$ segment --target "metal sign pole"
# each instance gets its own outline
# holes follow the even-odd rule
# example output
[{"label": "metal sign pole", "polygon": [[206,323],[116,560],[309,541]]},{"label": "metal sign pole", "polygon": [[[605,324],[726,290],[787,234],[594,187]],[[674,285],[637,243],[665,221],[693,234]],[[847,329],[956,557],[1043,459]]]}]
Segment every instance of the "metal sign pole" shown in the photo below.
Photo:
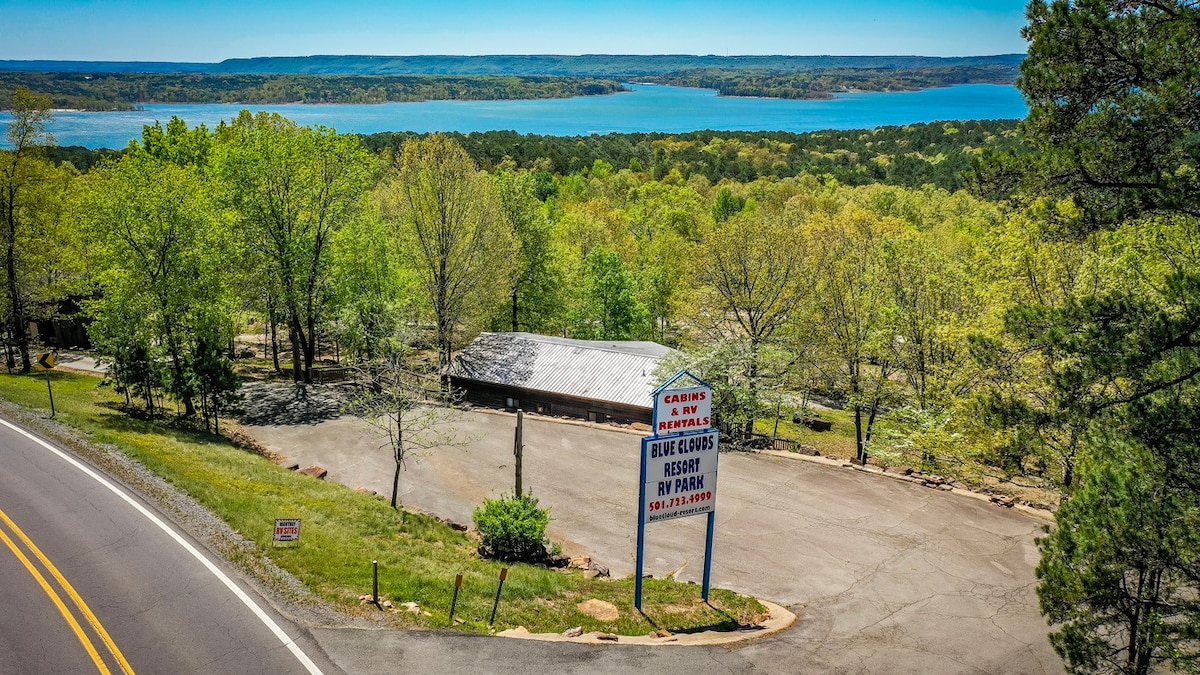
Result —
[{"label": "metal sign pole", "polygon": [[519,497],[523,496],[522,489],[523,432],[523,411],[519,408],[516,413],[516,424],[514,442],[515,474],[515,484],[514,497]]},{"label": "metal sign pole", "polygon": [[639,489],[638,524],[636,552],[635,591],[635,606],[640,612],[642,609],[645,524],[646,495],[645,488],[647,470],[646,443],[644,439],[641,446]]},{"label": "metal sign pole", "polygon": [[49,368],[45,369],[49,397],[49,401],[51,410],[51,418],[55,417],[56,413],[52,390],[50,372]]},{"label": "metal sign pole", "polygon": [[702,598],[706,603],[709,599],[713,544],[715,524],[715,509],[708,513],[707,523],[706,544],[705,560],[703,574]]}]

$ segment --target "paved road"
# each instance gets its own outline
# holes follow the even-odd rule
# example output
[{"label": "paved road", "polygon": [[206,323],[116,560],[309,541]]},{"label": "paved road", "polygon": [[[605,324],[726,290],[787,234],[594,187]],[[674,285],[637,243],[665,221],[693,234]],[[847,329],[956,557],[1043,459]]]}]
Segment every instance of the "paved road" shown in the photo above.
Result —
[{"label": "paved road", "polygon": [[[188,537],[163,531],[150,517],[163,519],[137,498],[127,501],[64,457],[0,422],[0,614],[0,673],[69,673],[102,672],[101,665],[111,672],[180,673],[268,673],[339,672],[306,633],[289,624],[242,584],[236,587],[262,614],[262,619],[214,573],[239,578],[226,564],[211,569],[185,548],[203,549]],[[289,641],[294,637],[299,646],[290,648],[265,624],[263,617],[277,626]],[[301,659],[312,659],[312,670]]]},{"label": "paved road", "polygon": [[[721,455],[713,584],[787,604],[801,616],[796,628],[737,650],[736,665],[724,661],[718,667],[767,672],[1061,672],[1060,661],[1048,645],[1046,624],[1036,609],[1033,569],[1038,558],[1034,541],[1042,523],[1027,516],[970,499],[862,473],[769,456],[732,453]],[[576,426],[526,417],[524,481],[552,511],[551,534],[572,550],[589,552],[619,576],[633,571],[639,441],[635,435],[593,426]],[[402,480],[403,502],[464,523],[482,499],[512,490],[512,416],[475,412],[456,415],[452,423],[465,448],[444,448],[410,465]],[[289,425],[264,425],[267,416],[252,416],[248,431],[266,445],[302,463],[323,465],[333,480],[386,493],[390,488],[390,456],[379,433],[355,418],[337,416],[337,403],[319,396],[293,401],[277,390],[275,399],[254,391],[249,398],[270,401],[271,413],[286,413]],[[701,573],[704,518],[692,518],[648,526],[647,573],[697,581]],[[680,664],[694,662],[680,654]]]}]

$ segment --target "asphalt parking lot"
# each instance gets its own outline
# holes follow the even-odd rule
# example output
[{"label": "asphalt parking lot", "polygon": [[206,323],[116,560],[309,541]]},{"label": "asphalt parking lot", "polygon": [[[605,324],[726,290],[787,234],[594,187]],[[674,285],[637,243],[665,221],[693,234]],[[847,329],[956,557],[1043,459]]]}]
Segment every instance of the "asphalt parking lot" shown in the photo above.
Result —
[{"label": "asphalt parking lot", "polygon": [[[1047,627],[1036,606],[1034,570],[1038,557],[1034,540],[1042,521],[976,500],[860,472],[760,454],[723,453],[719,470],[712,583],[791,607],[800,619],[792,630],[736,649],[739,663],[762,672],[1062,672],[1061,663],[1046,641]],[[594,425],[569,424],[526,416],[523,482],[552,512],[551,536],[569,552],[587,552],[618,576],[634,572],[639,440],[635,434]],[[329,470],[328,479],[389,493],[393,461],[381,433],[357,418],[337,414],[337,402],[308,395],[302,401],[288,384],[276,392],[250,392],[247,398],[262,404],[246,418],[246,429],[262,443],[304,465],[317,464]],[[447,422],[460,446],[441,448],[410,464],[400,480],[403,503],[467,524],[482,499],[513,491],[513,416],[499,412],[454,412]],[[702,573],[705,518],[692,517],[647,526],[647,574],[698,581]],[[268,423],[279,412],[288,424]]]}]

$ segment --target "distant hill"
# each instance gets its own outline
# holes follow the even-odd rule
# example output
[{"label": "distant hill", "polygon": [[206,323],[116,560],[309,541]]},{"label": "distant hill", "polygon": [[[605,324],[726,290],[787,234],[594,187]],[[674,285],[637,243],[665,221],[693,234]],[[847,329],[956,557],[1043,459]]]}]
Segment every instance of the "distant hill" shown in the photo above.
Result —
[{"label": "distant hill", "polygon": [[69,61],[47,60],[0,60],[0,71],[80,73],[168,73],[201,72],[216,65],[211,63],[158,62],[120,61]]},{"label": "distant hill", "polygon": [[743,56],[651,55],[504,55],[472,56],[434,55],[410,56],[336,56],[268,57],[228,59],[219,63],[51,61],[45,60],[0,60],[0,70],[54,72],[143,73],[197,72],[239,74],[409,75],[541,75],[603,77],[632,77],[661,75],[699,69],[739,70],[785,72],[840,68],[890,69],[916,69],[948,67],[1018,66],[1025,54],[1005,54],[992,56],[946,57],[905,56]]},{"label": "distant hill", "polygon": [[1024,53],[992,56],[957,57],[889,56],[751,56],[637,55],[499,55],[477,56],[358,56],[263,57],[246,59],[229,59],[213,65],[207,72],[240,73],[373,74],[542,75],[604,77],[632,77],[658,75],[702,68],[716,68],[724,70],[758,70],[788,72],[830,68],[895,68],[904,69],[965,66],[1017,65],[1024,59]]}]

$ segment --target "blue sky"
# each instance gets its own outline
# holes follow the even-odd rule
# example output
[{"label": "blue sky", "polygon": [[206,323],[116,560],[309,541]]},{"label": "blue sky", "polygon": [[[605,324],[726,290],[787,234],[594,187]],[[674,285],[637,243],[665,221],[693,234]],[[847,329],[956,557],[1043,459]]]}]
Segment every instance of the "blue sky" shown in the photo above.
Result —
[{"label": "blue sky", "polygon": [[1024,4],[1010,0],[881,0],[840,2],[800,0],[691,1],[669,0],[578,0],[487,2],[479,0],[384,0],[335,2],[311,0],[192,0],[188,2],[153,2],[146,0],[0,0],[0,59],[215,61],[234,57],[330,54],[562,54],[605,53],[917,55],[948,56],[1025,52],[1020,34]]}]

